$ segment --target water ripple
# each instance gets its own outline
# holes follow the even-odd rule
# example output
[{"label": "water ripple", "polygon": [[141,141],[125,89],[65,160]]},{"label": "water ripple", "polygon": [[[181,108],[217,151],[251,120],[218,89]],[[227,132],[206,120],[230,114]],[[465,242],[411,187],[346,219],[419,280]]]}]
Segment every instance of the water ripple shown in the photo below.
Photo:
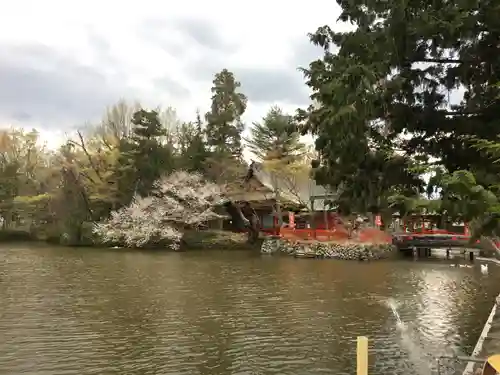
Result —
[{"label": "water ripple", "polygon": [[358,335],[370,336],[371,374],[404,374],[419,373],[411,365],[411,357],[399,338],[395,319],[388,307],[381,302],[392,296],[398,303],[398,314],[411,331],[412,343],[425,350],[424,356],[437,355],[445,351],[470,352],[481,328],[477,323],[485,320],[495,296],[500,275],[492,270],[486,279],[477,269],[451,268],[437,263],[390,262],[370,263],[298,260],[287,258],[263,258],[247,253],[195,253],[173,254],[20,247],[0,249],[0,374],[54,375],[117,374],[333,374],[353,374],[355,362],[355,340]]}]

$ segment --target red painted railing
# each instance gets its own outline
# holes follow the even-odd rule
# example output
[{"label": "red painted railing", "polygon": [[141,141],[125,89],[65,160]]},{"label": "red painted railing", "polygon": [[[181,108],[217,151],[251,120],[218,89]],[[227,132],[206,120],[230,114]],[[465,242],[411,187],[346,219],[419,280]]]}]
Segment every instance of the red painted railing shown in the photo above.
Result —
[{"label": "red painted railing", "polygon": [[284,228],[280,228],[280,236],[287,238],[292,238],[301,239],[308,240],[306,239],[323,240],[348,240],[348,233],[342,231],[319,229],[302,229]]},{"label": "red painted railing", "polygon": [[420,234],[450,234],[450,235],[454,234],[456,235],[457,233],[446,231],[448,230],[440,229],[418,229],[411,233]]},{"label": "red painted railing", "polygon": [[[347,241],[349,237],[348,231],[341,227],[332,230],[318,229],[304,229],[282,228],[280,230],[280,236],[292,240],[305,240],[328,241]],[[367,228],[358,232],[356,236],[357,241],[362,242],[391,242],[392,238],[390,235],[377,229]]]}]

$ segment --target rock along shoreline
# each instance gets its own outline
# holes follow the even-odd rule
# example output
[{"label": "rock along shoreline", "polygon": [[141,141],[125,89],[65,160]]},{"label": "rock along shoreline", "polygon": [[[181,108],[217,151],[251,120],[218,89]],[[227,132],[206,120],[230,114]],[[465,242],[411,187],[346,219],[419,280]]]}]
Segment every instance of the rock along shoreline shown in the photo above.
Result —
[{"label": "rock along shoreline", "polygon": [[369,243],[347,242],[330,242],[308,241],[291,241],[281,238],[277,238],[269,237],[264,240],[261,247],[261,253],[266,254],[284,254],[297,257],[312,258],[323,258],[345,260],[374,260],[385,259],[391,256],[397,252],[396,248],[393,244],[387,243]]}]

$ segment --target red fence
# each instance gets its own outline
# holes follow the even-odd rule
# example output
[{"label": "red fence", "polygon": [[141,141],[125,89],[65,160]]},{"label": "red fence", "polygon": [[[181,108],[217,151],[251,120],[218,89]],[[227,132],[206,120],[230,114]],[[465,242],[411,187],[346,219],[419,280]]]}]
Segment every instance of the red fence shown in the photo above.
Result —
[{"label": "red fence", "polygon": [[280,228],[279,234],[283,237],[291,239],[316,240],[330,241],[333,240],[348,240],[348,233],[346,232],[330,230],[320,229],[300,229],[284,228]]},{"label": "red fence", "polygon": [[[305,240],[328,241],[336,241],[340,242],[349,240],[349,235],[346,229],[338,226],[337,228],[332,230],[318,229],[303,229],[281,228],[279,234],[286,239],[295,240]],[[392,236],[377,229],[371,228],[363,229],[357,234],[356,239],[360,242],[383,242],[388,243],[392,242]]]}]

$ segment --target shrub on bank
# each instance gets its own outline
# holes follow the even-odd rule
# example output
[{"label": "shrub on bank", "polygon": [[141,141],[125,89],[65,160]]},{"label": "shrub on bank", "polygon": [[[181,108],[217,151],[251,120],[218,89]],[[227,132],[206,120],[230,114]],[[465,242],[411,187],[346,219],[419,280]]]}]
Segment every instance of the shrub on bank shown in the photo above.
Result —
[{"label": "shrub on bank", "polygon": [[188,230],[183,234],[181,250],[200,249],[207,249],[224,250],[231,249],[231,250],[260,248],[260,244],[254,244],[252,245],[248,243],[248,237],[246,233],[237,233],[228,231],[216,230]]},{"label": "shrub on bank", "polygon": [[25,230],[7,229],[2,229],[4,230],[0,230],[0,242],[11,242],[32,241],[37,240],[31,233]]},{"label": "shrub on bank", "polygon": [[[67,233],[61,233],[55,229],[43,231],[39,230],[35,232],[31,233],[25,230],[16,230],[10,229],[4,230],[0,230],[0,242],[40,241],[58,245],[75,246],[110,247],[127,247],[123,244],[118,242],[108,243],[104,243],[100,242],[98,237],[93,233],[93,223],[87,222],[82,225],[79,239],[71,238]],[[220,230],[186,230],[183,235],[180,249],[184,251],[193,249],[202,250],[243,250],[260,248],[260,242],[252,245],[248,244],[248,238],[246,233],[238,233]],[[170,249],[169,243],[162,241],[158,241],[142,248],[157,249]]]}]

